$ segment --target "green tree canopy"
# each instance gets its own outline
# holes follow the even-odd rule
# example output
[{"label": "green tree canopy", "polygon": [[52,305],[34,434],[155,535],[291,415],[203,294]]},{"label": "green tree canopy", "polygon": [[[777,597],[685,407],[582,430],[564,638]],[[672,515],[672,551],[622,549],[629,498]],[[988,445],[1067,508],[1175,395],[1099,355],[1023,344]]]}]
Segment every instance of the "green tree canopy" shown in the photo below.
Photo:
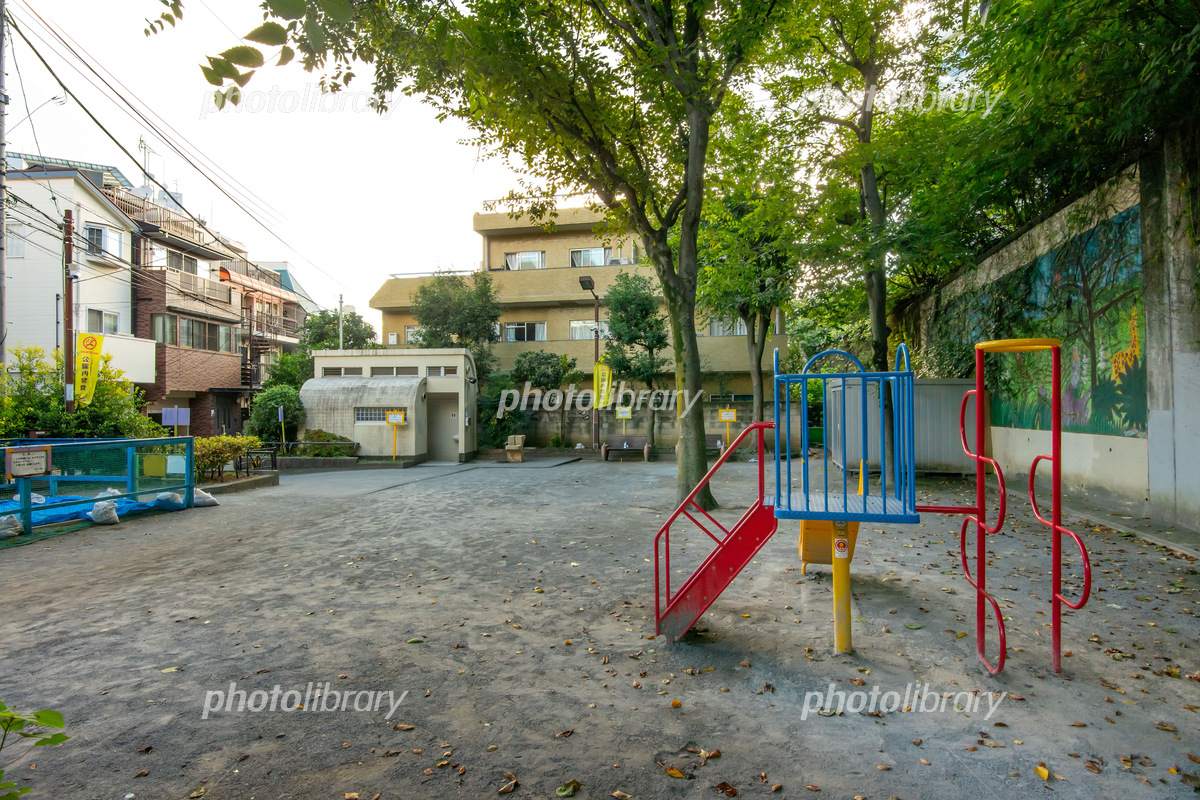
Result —
[{"label": "green tree canopy", "polygon": [[[339,319],[337,310],[320,310],[307,316],[303,324],[299,339],[302,346],[309,351],[323,349],[337,349],[339,345]],[[342,314],[342,333],[343,349],[372,349],[380,347],[373,326],[364,320],[362,316],[354,312]]]},{"label": "green tree canopy", "polygon": [[460,274],[440,273],[421,285],[413,295],[413,313],[419,325],[418,344],[424,348],[465,348],[471,352],[480,381],[485,380],[498,362],[490,346],[499,340],[498,326],[501,310],[490,276],[483,272],[471,273],[469,280]]},{"label": "green tree canopy", "polygon": [[[618,379],[637,381],[652,390],[667,364],[664,354],[668,345],[666,318],[660,312],[660,300],[653,282],[645,276],[622,271],[617,275],[603,299],[609,317],[604,359]],[[655,412],[652,408],[647,442],[653,450],[655,442]]]},{"label": "green tree canopy", "polygon": [[287,441],[296,441],[299,427],[305,423],[306,414],[297,389],[286,385],[278,385],[265,389],[254,396],[249,420],[246,426],[247,435],[255,436],[264,441],[277,441],[281,433],[278,412],[280,405],[284,410],[284,425]]},{"label": "green tree canopy", "polygon": [[[545,391],[561,389],[581,380],[584,374],[576,368],[576,359],[560,354],[539,350],[520,353],[516,358],[511,373],[511,379],[520,389],[527,381],[533,388]],[[565,400],[559,407],[559,440],[562,445],[566,444],[565,418],[568,411]]]}]

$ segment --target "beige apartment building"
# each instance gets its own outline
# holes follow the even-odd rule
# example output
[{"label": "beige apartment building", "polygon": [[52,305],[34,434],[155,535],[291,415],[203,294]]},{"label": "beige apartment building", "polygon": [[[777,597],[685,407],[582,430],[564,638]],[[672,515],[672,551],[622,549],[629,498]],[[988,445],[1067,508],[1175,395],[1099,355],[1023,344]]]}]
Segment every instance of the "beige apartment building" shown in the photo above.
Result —
[{"label": "beige apartment building", "polygon": [[[494,347],[502,369],[510,369],[519,353],[541,349],[575,358],[578,366],[586,375],[583,386],[590,386],[590,374],[594,364],[595,299],[580,283],[580,276],[590,277],[601,300],[621,271],[646,275],[658,284],[653,268],[644,261],[644,253],[636,236],[631,233],[596,234],[604,216],[585,207],[560,210],[552,233],[527,218],[513,218],[506,212],[474,214],[473,227],[483,240],[480,269],[490,275],[503,311],[499,322],[501,342]],[[697,327],[706,390],[711,394],[750,400],[751,386],[744,326],[740,323],[706,319]],[[384,282],[369,304],[382,313],[382,341],[392,347],[413,347],[418,327],[413,315],[412,298],[419,286],[433,276],[396,274]],[[772,348],[787,351],[781,311],[776,313],[774,334],[765,351],[762,368],[769,373]],[[600,305],[600,337],[606,332],[606,309]],[[674,372],[668,347],[666,372]]]}]

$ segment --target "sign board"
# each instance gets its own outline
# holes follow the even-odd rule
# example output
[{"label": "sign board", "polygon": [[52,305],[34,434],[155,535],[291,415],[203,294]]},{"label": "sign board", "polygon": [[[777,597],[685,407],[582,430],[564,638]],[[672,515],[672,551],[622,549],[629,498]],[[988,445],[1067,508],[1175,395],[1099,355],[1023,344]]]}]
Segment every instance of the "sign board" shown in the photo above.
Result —
[{"label": "sign board", "polygon": [[848,540],[844,538],[836,538],[834,541],[834,555],[838,558],[849,558],[848,545]]},{"label": "sign board", "polygon": [[595,392],[594,408],[607,408],[613,401],[612,369],[603,363],[598,363],[594,366],[593,377],[593,385]]},{"label": "sign board", "polygon": [[632,407],[618,407],[616,410],[616,419],[623,419],[627,420],[632,418]]},{"label": "sign board", "polygon": [[6,473],[10,481],[15,478],[39,476],[51,474],[52,469],[51,446],[46,446],[6,448]]},{"label": "sign board", "polygon": [[162,409],[162,426],[190,426],[190,408],[171,407]]},{"label": "sign board", "polygon": [[78,405],[84,406],[92,402],[102,360],[103,335],[91,333],[77,333],[76,338],[75,363],[75,377],[76,381],[74,399]]},{"label": "sign board", "polygon": [[724,422],[737,422],[737,410],[732,408],[727,408],[725,409],[719,409],[719,421]]},{"label": "sign board", "polygon": [[406,425],[406,412],[402,410],[398,410],[396,411],[389,411],[386,415],[386,423],[393,425]]}]

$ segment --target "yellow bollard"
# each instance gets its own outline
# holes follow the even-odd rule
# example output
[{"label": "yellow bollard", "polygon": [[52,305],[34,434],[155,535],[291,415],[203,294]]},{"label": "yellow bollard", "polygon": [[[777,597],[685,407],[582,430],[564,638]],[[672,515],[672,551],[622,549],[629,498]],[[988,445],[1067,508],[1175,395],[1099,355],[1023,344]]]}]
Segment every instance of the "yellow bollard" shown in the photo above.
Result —
[{"label": "yellow bollard", "polygon": [[834,523],[832,570],[832,585],[835,614],[834,618],[835,648],[837,652],[847,653],[852,651],[851,628],[850,548],[845,521],[838,521]]}]

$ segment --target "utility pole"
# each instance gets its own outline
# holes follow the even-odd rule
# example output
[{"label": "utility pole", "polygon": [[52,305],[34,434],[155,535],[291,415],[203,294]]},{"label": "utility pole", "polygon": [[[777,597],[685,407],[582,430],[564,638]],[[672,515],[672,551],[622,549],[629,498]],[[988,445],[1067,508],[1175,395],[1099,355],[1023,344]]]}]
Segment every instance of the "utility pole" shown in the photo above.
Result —
[{"label": "utility pole", "polygon": [[6,335],[7,331],[5,309],[7,294],[5,278],[6,260],[6,223],[7,199],[6,175],[7,171],[6,119],[8,100],[5,75],[5,39],[6,35],[5,0],[0,0],[0,366],[6,362]]},{"label": "utility pole", "polygon": [[64,214],[64,371],[64,395],[66,411],[69,415],[75,411],[74,391],[75,387],[75,364],[74,349],[75,341],[74,318],[74,295],[72,269],[74,224],[73,211],[67,210]]},{"label": "utility pole", "polygon": [[339,296],[338,325],[339,343],[339,351],[344,349],[343,338],[343,297],[340,293]]}]

